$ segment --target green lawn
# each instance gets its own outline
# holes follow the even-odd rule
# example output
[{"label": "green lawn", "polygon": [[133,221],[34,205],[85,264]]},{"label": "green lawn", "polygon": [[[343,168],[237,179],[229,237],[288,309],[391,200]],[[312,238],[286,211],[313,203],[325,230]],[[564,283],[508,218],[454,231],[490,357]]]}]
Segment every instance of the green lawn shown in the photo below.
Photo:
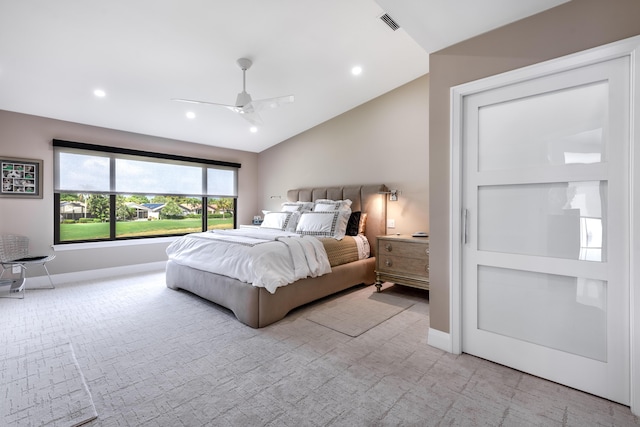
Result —
[{"label": "green lawn", "polygon": [[[201,231],[201,220],[197,218],[190,219],[170,220],[138,221],[117,222],[116,227],[116,237],[129,237],[151,235],[174,234],[181,234]],[[109,223],[87,223],[85,224],[78,223],[74,224],[60,224],[60,241],[66,241],[105,239],[109,238]],[[208,219],[208,229],[221,229],[233,227],[233,218],[227,218],[225,219]]]}]

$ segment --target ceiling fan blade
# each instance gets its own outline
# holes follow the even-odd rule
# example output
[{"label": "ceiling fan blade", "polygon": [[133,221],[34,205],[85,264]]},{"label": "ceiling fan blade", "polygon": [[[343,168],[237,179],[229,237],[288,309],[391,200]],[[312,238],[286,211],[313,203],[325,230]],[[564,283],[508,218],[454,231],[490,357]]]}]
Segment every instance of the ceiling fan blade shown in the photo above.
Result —
[{"label": "ceiling fan blade", "polygon": [[250,107],[254,111],[259,111],[263,110],[276,108],[282,105],[294,102],[294,95],[286,95],[288,96],[283,96],[271,98],[256,100],[252,101],[243,107],[246,111]]},{"label": "ceiling fan blade", "polygon": [[246,113],[242,113],[239,115],[250,123],[255,126],[262,126],[263,122],[261,116],[257,113],[256,112],[248,113],[244,112]]},{"label": "ceiling fan blade", "polygon": [[194,100],[174,98],[173,97],[172,101],[182,102],[186,103],[199,104],[210,105],[222,107],[226,108],[235,113],[244,113],[243,107],[232,105],[226,104],[216,103],[205,101]]},{"label": "ceiling fan blade", "polygon": [[205,101],[194,100],[175,98],[170,99],[174,101],[187,103],[212,105],[225,107],[231,109],[238,109],[239,107],[232,105],[226,104],[216,103]]}]

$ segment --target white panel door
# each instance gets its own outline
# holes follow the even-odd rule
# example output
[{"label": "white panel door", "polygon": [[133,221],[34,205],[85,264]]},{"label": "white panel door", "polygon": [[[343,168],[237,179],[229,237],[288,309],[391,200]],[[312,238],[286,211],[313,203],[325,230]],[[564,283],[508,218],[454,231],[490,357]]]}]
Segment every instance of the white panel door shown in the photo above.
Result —
[{"label": "white panel door", "polygon": [[628,56],[537,78],[533,78],[465,96],[462,102],[462,204],[465,214],[465,241],[462,247],[462,351],[625,404],[630,402],[629,319],[629,140],[630,93]]}]

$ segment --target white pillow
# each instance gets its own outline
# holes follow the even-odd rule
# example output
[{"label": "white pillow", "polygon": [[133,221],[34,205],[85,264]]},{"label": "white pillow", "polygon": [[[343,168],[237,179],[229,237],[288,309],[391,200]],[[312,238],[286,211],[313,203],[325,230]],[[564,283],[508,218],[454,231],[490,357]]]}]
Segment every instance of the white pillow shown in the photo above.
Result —
[{"label": "white pillow", "polygon": [[331,211],[338,210],[351,209],[352,202],[350,199],[340,200],[318,199],[315,203],[313,210],[316,211]]},{"label": "white pillow", "polygon": [[278,229],[285,231],[295,231],[298,220],[300,215],[299,212],[266,212],[264,218],[264,219],[260,226],[266,228]]},{"label": "white pillow", "polygon": [[282,203],[281,207],[281,211],[312,211],[314,207],[314,202],[303,202],[297,201],[299,202],[286,202]]},{"label": "white pillow", "polygon": [[336,210],[332,211],[325,211],[303,212],[296,227],[296,233],[321,237],[332,237],[338,240],[344,238],[349,217],[351,213],[350,210]]}]

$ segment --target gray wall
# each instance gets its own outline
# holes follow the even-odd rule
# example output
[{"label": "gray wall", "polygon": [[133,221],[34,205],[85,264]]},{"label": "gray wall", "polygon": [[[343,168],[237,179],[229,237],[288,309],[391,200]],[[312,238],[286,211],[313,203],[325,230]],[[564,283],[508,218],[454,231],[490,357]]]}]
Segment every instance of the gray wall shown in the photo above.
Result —
[{"label": "gray wall", "polygon": [[[30,248],[33,253],[50,253],[53,242],[53,158],[52,139],[58,139],[148,151],[235,162],[242,164],[239,173],[239,197],[238,218],[240,223],[249,223],[257,209],[257,184],[258,154],[213,147],[119,131],[4,111],[0,111],[0,156],[43,160],[43,199],[0,198],[0,233],[16,233],[30,237]],[[105,243],[99,248],[81,248],[58,252],[55,260],[48,264],[51,274],[66,273],[155,262],[166,260],[165,249],[168,243],[145,243],[122,246]],[[33,275],[44,274],[34,270]]]},{"label": "gray wall", "polygon": [[[391,233],[410,233],[420,230],[429,231],[429,195],[428,190],[429,76],[425,75],[309,130],[264,151],[259,156],[260,203],[261,209],[276,210],[281,202],[286,200],[286,190],[293,188],[321,186],[385,183],[390,189],[399,189],[401,193],[397,202],[388,202],[388,218],[395,219],[396,228],[387,230]],[[282,196],[281,200],[270,196]]]},{"label": "gray wall", "polygon": [[457,85],[587,49],[640,34],[640,0],[574,0],[573,1],[442,50],[430,56],[430,88],[429,177],[431,236],[431,261],[430,326],[443,332],[449,332],[449,267],[449,221],[451,213],[449,208],[450,116],[449,104],[450,88]]}]

